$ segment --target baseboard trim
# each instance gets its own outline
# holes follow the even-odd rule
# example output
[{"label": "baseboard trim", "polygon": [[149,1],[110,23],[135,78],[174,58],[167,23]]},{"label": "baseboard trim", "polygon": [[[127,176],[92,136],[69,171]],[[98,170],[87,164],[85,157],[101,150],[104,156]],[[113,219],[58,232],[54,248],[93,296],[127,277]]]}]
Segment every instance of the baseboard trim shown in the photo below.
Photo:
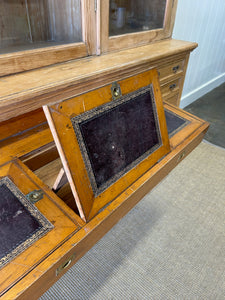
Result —
[{"label": "baseboard trim", "polygon": [[181,100],[180,107],[183,108],[195,101],[199,98],[201,97],[212,90],[220,85],[225,82],[225,73],[222,74],[216,77],[187,94],[183,96],[182,96]]}]

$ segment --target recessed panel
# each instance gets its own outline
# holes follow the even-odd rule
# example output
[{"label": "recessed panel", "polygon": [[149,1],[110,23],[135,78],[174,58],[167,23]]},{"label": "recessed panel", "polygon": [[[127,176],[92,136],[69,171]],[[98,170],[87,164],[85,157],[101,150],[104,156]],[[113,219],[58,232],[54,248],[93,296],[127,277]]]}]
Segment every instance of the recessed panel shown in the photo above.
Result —
[{"label": "recessed panel", "polygon": [[44,110],[57,147],[76,202],[82,218],[86,221],[91,219],[100,209],[119,195],[170,151],[169,141],[159,84],[157,70],[153,69],[121,80],[56,104],[49,107],[45,106]]},{"label": "recessed panel", "polygon": [[127,172],[148,156],[162,144],[159,128],[152,87],[151,85],[130,94],[120,98],[120,99],[87,112],[71,119],[75,130],[93,189],[96,195],[103,191]]}]

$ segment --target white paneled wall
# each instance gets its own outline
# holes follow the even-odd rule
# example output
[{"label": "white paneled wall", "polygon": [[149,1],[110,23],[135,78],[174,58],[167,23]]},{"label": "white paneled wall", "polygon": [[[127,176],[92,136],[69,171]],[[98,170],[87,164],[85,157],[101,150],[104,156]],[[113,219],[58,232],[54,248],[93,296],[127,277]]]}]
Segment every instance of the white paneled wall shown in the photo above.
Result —
[{"label": "white paneled wall", "polygon": [[173,38],[189,41],[197,42],[199,46],[191,53],[181,100],[181,107],[184,107],[219,85],[225,82],[225,0],[178,0],[178,5],[174,29],[173,34]]}]

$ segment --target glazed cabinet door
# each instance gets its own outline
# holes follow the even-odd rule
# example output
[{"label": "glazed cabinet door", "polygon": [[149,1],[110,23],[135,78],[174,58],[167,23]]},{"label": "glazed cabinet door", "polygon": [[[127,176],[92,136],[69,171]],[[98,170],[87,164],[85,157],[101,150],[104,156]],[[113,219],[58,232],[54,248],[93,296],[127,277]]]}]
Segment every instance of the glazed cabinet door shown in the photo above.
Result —
[{"label": "glazed cabinet door", "polygon": [[0,76],[40,67],[67,60],[86,56],[96,52],[95,41],[96,34],[95,31],[95,18],[94,1],[88,0],[67,0],[63,1],[55,0],[42,0],[38,1],[32,0],[12,0],[10,1],[0,1],[0,62],[2,66]]},{"label": "glazed cabinet door", "polygon": [[[142,0],[138,1],[132,0],[107,0],[109,1],[98,0],[99,23],[99,33],[98,44],[99,52],[106,52],[119,49],[132,47],[171,37],[174,22],[177,3],[177,0]],[[109,26],[102,26],[107,23]]]}]

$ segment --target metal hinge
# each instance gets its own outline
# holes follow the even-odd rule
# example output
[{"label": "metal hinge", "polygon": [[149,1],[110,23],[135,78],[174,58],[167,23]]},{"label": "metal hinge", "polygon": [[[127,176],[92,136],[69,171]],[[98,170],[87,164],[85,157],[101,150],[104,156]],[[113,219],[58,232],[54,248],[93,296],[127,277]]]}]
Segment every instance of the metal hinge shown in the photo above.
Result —
[{"label": "metal hinge", "polygon": [[97,11],[97,0],[94,0],[94,9],[96,13]]},{"label": "metal hinge", "polygon": [[37,202],[43,198],[44,194],[45,193],[41,190],[35,190],[26,195],[27,199],[31,201],[33,204]]}]

